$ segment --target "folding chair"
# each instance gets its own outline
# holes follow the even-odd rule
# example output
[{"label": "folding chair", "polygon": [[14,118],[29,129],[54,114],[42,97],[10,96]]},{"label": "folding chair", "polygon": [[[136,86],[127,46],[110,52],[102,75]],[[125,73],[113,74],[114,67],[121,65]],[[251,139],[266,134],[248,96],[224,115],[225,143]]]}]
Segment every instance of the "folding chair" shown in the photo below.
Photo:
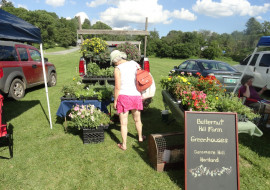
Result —
[{"label": "folding chair", "polygon": [[[2,113],[3,99],[4,99],[2,95],[0,93],[0,147],[3,147],[8,146],[9,148],[10,159],[11,158],[13,157],[13,147],[12,134],[8,129],[7,124],[2,124]],[[0,157],[2,157],[1,155]]]},{"label": "folding chair", "polygon": [[[238,97],[241,99],[243,104],[249,107],[254,110],[254,112],[259,114],[262,117],[258,118],[256,118],[255,117],[254,122],[258,127],[261,126],[265,127],[267,123],[269,116],[269,114],[268,113],[264,113],[265,111],[266,105],[263,103],[255,99],[249,98],[242,96],[241,97],[240,88],[238,92]],[[259,103],[259,108],[257,109],[255,109],[245,104],[246,102],[247,101],[255,103]]]}]

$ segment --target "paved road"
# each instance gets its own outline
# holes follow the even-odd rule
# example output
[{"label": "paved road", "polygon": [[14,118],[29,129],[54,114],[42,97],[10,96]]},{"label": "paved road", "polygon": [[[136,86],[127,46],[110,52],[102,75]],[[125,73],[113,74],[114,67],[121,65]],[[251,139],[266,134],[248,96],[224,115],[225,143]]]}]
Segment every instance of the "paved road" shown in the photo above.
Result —
[{"label": "paved road", "polygon": [[74,47],[73,47],[70,49],[61,51],[53,52],[48,52],[44,51],[44,54],[47,55],[62,55],[70,53],[76,51],[77,51],[81,48],[78,46]]}]

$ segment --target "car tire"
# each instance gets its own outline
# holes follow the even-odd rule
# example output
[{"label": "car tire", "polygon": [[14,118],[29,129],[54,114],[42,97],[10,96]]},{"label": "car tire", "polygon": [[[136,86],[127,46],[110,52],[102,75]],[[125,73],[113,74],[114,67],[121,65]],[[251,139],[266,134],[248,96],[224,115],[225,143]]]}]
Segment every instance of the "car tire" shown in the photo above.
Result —
[{"label": "car tire", "polygon": [[56,73],[51,73],[49,77],[48,84],[49,87],[55,86],[57,82],[57,80]]},{"label": "car tire", "polygon": [[11,84],[9,90],[9,94],[8,96],[16,100],[19,100],[24,97],[25,93],[25,86],[23,82],[24,81],[22,81],[19,79],[14,79]]}]

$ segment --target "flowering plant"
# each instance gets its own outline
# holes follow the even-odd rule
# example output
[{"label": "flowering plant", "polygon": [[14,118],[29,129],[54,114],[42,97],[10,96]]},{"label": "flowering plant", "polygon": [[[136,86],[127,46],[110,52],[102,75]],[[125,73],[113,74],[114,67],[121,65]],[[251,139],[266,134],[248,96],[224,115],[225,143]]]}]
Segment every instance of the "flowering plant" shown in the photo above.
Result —
[{"label": "flowering plant", "polygon": [[236,95],[228,94],[223,93],[226,91],[217,79],[213,76],[208,76],[204,77],[199,73],[197,73],[198,78],[191,75],[192,74],[185,75],[185,73],[181,73],[181,75],[174,75],[162,78],[160,82],[163,89],[166,89],[173,97],[181,102],[182,106],[188,110],[199,111],[225,112],[236,112],[239,114],[246,115],[249,119],[253,119],[259,115],[253,113],[251,109],[244,105],[242,103]]},{"label": "flowering plant", "polygon": [[87,39],[83,42],[81,46],[81,50],[80,51],[84,54],[90,54],[88,53],[98,54],[106,51],[107,47],[107,42],[99,38],[93,37],[95,38]]},{"label": "flowering plant", "polygon": [[103,112],[102,112],[93,105],[76,105],[76,106],[72,108],[70,113],[69,116],[70,117],[72,122],[73,122],[73,126],[75,126],[79,128],[96,128],[100,126],[105,126],[109,124],[110,123],[110,119],[108,115]]},{"label": "flowering plant", "polygon": [[104,64],[107,60],[109,57],[109,52],[107,46],[107,42],[99,38],[93,37],[95,38],[87,39],[82,43],[80,52],[82,53],[84,57],[89,59],[91,63],[92,62],[95,62],[100,64]]},{"label": "flowering plant", "polygon": [[127,59],[129,60],[133,60],[139,62],[141,58],[140,52],[139,50],[136,46],[136,45],[129,43],[131,42],[126,42],[123,44],[119,44],[116,49],[120,51],[125,52],[127,55]]}]

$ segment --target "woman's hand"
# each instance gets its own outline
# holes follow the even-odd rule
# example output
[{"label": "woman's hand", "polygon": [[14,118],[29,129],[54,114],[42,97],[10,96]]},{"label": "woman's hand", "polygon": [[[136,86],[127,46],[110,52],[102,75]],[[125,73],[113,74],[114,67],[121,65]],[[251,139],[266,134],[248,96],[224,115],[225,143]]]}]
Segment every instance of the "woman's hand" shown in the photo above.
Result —
[{"label": "woman's hand", "polygon": [[117,107],[117,103],[118,102],[114,101],[114,108],[116,111]]}]

